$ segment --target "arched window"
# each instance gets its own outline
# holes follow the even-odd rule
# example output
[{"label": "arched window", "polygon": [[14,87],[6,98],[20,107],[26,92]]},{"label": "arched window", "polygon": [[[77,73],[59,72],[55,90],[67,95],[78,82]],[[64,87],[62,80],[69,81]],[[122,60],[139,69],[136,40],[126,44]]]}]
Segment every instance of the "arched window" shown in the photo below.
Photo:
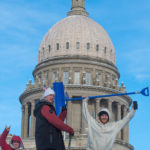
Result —
[{"label": "arched window", "polygon": [[113,102],[112,104],[112,108],[113,118],[111,118],[115,121],[117,121],[118,118],[117,117],[118,112],[117,107],[117,102]]},{"label": "arched window", "polygon": [[79,49],[80,47],[80,42],[76,42],[76,49]]},{"label": "arched window", "polygon": [[101,99],[100,104],[101,107],[104,108],[108,108],[108,104],[106,99]]},{"label": "arched window", "polygon": [[90,43],[87,43],[87,50],[91,49],[90,48]]},{"label": "arched window", "polygon": [[97,43],[96,47],[96,51],[99,51],[99,45]]},{"label": "arched window", "polygon": [[66,42],[66,49],[69,49],[69,42]]},{"label": "arched window", "polygon": [[56,50],[59,50],[60,47],[58,42],[56,45]]}]

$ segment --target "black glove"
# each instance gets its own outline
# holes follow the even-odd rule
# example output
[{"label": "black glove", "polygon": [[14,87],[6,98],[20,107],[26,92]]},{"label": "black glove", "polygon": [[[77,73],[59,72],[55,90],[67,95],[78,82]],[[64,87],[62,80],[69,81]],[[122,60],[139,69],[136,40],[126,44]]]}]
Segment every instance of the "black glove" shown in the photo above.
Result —
[{"label": "black glove", "polygon": [[66,110],[67,112],[67,105],[63,106],[61,112],[62,110],[62,112]]},{"label": "black glove", "polygon": [[133,106],[134,110],[137,110],[138,109],[138,105],[137,101],[133,101]]}]

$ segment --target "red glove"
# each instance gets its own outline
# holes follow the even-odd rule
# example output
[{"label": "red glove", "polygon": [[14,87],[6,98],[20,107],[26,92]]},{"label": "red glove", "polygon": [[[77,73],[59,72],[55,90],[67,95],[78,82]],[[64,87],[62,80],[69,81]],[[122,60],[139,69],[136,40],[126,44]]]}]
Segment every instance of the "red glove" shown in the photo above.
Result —
[{"label": "red glove", "polygon": [[73,128],[71,128],[70,127],[69,132],[72,136],[74,135],[74,131]]}]

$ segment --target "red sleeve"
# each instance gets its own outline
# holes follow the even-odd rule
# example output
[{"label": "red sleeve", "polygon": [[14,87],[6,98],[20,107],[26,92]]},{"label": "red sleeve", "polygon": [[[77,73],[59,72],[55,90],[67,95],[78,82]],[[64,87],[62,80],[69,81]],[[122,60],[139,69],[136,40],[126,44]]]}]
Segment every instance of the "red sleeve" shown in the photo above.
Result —
[{"label": "red sleeve", "polygon": [[62,111],[59,115],[59,117],[63,122],[65,119],[67,114],[67,110]]},{"label": "red sleeve", "polygon": [[6,139],[9,132],[10,131],[8,131],[5,129],[2,134],[0,138],[0,145],[2,148],[3,149],[9,149],[9,145],[6,143]]},{"label": "red sleeve", "polygon": [[58,119],[60,118],[56,116],[55,112],[50,112],[50,107],[46,105],[44,105],[41,110],[42,115],[47,119],[49,123],[56,127],[57,129],[68,132],[71,132],[72,128],[67,125],[60,119]]}]

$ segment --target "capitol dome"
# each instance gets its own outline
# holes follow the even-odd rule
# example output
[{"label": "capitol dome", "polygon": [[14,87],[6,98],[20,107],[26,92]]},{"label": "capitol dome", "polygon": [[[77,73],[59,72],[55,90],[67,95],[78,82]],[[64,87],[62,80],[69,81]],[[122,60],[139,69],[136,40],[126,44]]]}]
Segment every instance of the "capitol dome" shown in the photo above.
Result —
[{"label": "capitol dome", "polygon": [[115,55],[115,51],[111,40],[105,30],[97,23],[91,19],[86,15],[81,14],[77,15],[73,13],[54,25],[47,33],[41,43],[39,51],[38,59],[38,63],[40,63],[48,59],[53,57],[64,56],[70,56],[74,55],[87,56],[99,58],[104,59],[114,64],[115,66],[116,62]]}]

